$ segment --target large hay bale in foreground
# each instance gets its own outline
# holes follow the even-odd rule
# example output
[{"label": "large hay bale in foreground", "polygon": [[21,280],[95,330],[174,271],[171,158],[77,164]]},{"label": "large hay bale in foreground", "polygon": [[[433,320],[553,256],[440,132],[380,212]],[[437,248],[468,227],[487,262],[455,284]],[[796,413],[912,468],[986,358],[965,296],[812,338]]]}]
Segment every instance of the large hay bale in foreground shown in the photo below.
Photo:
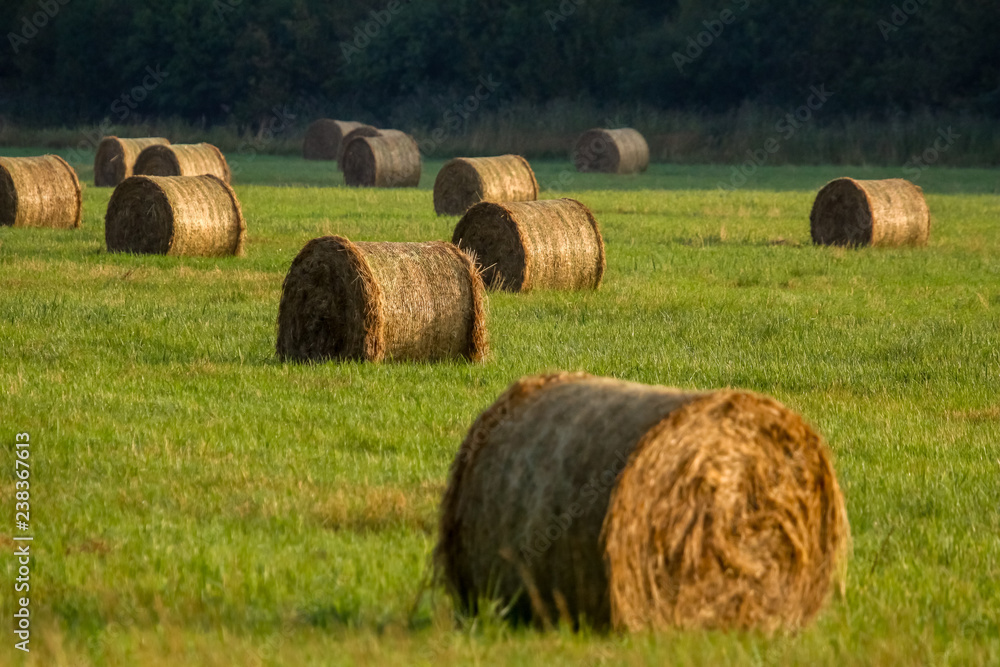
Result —
[{"label": "large hay bale in foreground", "polygon": [[419,183],[421,172],[421,158],[417,142],[413,137],[398,130],[380,130],[378,136],[370,137],[355,137],[344,148],[343,163],[345,183],[350,186],[363,187],[416,187]]},{"label": "large hay bale in foreground", "polygon": [[82,212],[82,188],[75,170],[63,159],[54,155],[17,158],[0,157],[0,226],[62,228],[77,228],[81,226]]},{"label": "large hay bale in foreground", "polygon": [[153,145],[169,145],[170,141],[165,138],[146,138],[126,139],[111,136],[102,138],[95,155],[94,170],[95,187],[115,187],[127,178],[132,176],[135,163],[142,150]]},{"label": "large hay bale in foreground", "polygon": [[349,142],[356,137],[369,137],[380,136],[381,130],[369,125],[361,125],[346,134],[340,144],[337,155],[338,170],[343,172],[343,154]]},{"label": "large hay bale in foreground", "polygon": [[610,130],[606,129],[591,129],[581,135],[576,142],[573,152],[573,161],[578,172],[593,172],[627,174],[643,172],[649,167],[649,150],[647,142],[639,132],[630,128]]},{"label": "large hay bale in foreground", "polygon": [[108,251],[142,254],[162,254],[180,256],[223,256],[243,254],[246,227],[240,204],[233,190],[226,182],[214,175],[170,177],[135,176],[125,180],[115,189],[108,206],[105,222],[105,234]]},{"label": "large hay bale in foreground", "polygon": [[133,171],[135,175],[162,176],[187,176],[214,175],[227,183],[231,183],[231,171],[226,159],[218,148],[208,143],[194,144],[154,145],[146,148],[141,152],[136,160]]},{"label": "large hay bale in foreground", "polygon": [[870,180],[856,180],[849,178],[841,178],[830,182],[820,190],[815,200],[810,216],[812,239],[817,244],[851,246],[925,246],[928,242],[930,227],[930,214],[921,188],[904,179]]},{"label": "large hay bale in foreground", "polygon": [[496,157],[476,158],[454,158],[444,165],[437,176],[434,188],[434,204],[437,215],[462,215],[474,205],[482,201],[497,202],[537,201],[539,188],[534,172],[526,159],[517,155],[504,155]]},{"label": "large hay bale in foreground", "polygon": [[526,292],[535,289],[597,289],[601,283],[606,267],[604,245],[598,223],[589,209],[580,202],[570,199],[514,203],[483,202],[472,207],[459,222],[453,233],[453,243],[472,253],[483,275],[484,282],[492,289]]},{"label": "large hay bale in foreground", "polygon": [[440,512],[439,540],[434,553],[436,572],[462,611],[476,614],[480,600],[497,601],[515,620],[545,625],[563,620],[625,630],[672,627],[777,629],[802,627],[820,610],[834,581],[842,584],[850,533],[844,503],[824,441],[798,416],[771,398],[739,391],[692,393],[576,374],[524,378],[512,386],[474,422],[454,461]]},{"label": "large hay bale in foreground", "polygon": [[384,360],[433,360],[463,357],[475,361],[483,360],[488,349],[485,315],[485,297],[483,284],[471,260],[454,245],[440,242],[420,243],[351,242],[344,237],[330,236],[311,240],[295,258],[284,282],[278,317],[277,355],[281,360],[322,361],[331,359]]},{"label": "large hay bale in foreground", "polygon": [[344,137],[353,130],[365,124],[357,122],[326,119],[319,119],[310,124],[306,131],[303,143],[303,157],[307,160],[337,160],[339,155]]}]

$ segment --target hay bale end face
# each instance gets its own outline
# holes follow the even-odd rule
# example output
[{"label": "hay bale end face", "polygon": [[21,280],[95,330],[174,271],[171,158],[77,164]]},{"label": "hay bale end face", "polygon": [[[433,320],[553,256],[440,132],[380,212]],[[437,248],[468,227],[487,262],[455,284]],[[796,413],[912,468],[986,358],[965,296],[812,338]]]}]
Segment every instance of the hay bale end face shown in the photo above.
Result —
[{"label": "hay bale end face", "polygon": [[549,626],[563,620],[600,629],[635,630],[674,627],[771,630],[804,626],[819,612],[834,583],[841,582],[850,538],[844,502],[825,444],[801,418],[771,398],[739,391],[692,393],[576,373],[526,378],[514,384],[474,422],[453,463],[440,512],[439,540],[434,553],[435,572],[462,611],[475,614],[481,601],[498,601],[514,620]]},{"label": "hay bale end face", "polygon": [[647,142],[639,131],[629,128],[611,130],[605,129],[591,129],[580,136],[575,145],[572,158],[577,170],[581,172],[590,172],[628,174],[645,172],[649,164],[649,150]]},{"label": "hay bale end face", "polygon": [[284,282],[278,317],[277,355],[281,360],[316,361],[355,359],[369,361],[396,360],[424,361],[459,358],[480,362],[488,352],[484,287],[472,261],[454,245],[440,242],[420,243],[353,243],[343,237],[329,236],[311,240],[295,258]]},{"label": "hay bale end face", "polygon": [[240,204],[233,190],[226,182],[214,175],[184,177],[157,177],[137,176],[127,179],[115,189],[108,206],[105,223],[105,234],[108,251],[142,254],[161,254],[179,256],[226,256],[243,254],[246,227]]},{"label": "hay bale end face", "polygon": [[437,176],[434,188],[434,204],[437,215],[462,215],[474,205],[482,201],[497,202],[537,201],[539,188],[534,172],[526,159],[517,155],[505,155],[496,157],[476,158],[455,158],[444,165]]},{"label": "hay bale end face", "polygon": [[99,145],[95,156],[94,169],[95,187],[115,187],[127,178],[132,176],[135,163],[142,150],[153,145],[170,145],[169,139],[163,138],[147,138],[125,139],[112,136],[103,138]]},{"label": "hay bale end face", "polygon": [[398,130],[380,130],[378,136],[370,137],[356,137],[347,144],[344,150],[343,162],[345,183],[350,186],[361,187],[415,187],[419,185],[421,170],[421,157],[417,143],[413,137]]},{"label": "hay bale end face", "polygon": [[346,147],[349,142],[356,137],[372,137],[381,135],[381,130],[369,125],[361,125],[346,134],[340,144],[337,155],[338,170],[343,172],[343,154]]},{"label": "hay bale end face", "polygon": [[492,289],[525,292],[535,289],[595,289],[600,286],[606,267],[604,244],[598,223],[589,209],[580,202],[570,199],[507,203],[482,202],[469,209],[453,231],[453,242],[472,254],[481,270],[484,282]]},{"label": "hay bale end face", "polygon": [[303,157],[307,160],[337,160],[344,137],[353,130],[364,125],[358,122],[327,119],[320,119],[310,124],[306,132],[303,143]]},{"label": "hay bale end face", "polygon": [[160,176],[187,176],[214,175],[227,183],[231,183],[231,171],[226,159],[218,148],[208,143],[194,144],[155,145],[145,148],[137,157],[133,171],[135,175]]},{"label": "hay bale end face", "polygon": [[58,228],[63,229],[80,227],[82,218],[82,188],[75,170],[63,159],[54,155],[18,158],[0,157],[0,226]]},{"label": "hay bale end face", "polygon": [[816,244],[850,246],[926,246],[930,230],[930,213],[921,188],[904,179],[860,180],[841,178],[830,182],[820,190],[814,202],[810,217],[812,239]]}]

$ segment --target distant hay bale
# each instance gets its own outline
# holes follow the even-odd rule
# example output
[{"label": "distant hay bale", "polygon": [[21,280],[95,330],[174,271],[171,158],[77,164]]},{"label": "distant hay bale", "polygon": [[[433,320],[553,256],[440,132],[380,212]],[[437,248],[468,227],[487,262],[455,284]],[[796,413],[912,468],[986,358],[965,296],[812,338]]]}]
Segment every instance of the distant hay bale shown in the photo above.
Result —
[{"label": "distant hay bale", "polygon": [[930,229],[930,214],[921,188],[904,179],[870,180],[856,180],[849,178],[841,178],[830,182],[820,190],[814,202],[810,217],[812,238],[815,244],[850,246],[927,246]]},{"label": "distant hay bale", "polygon": [[434,188],[434,204],[437,215],[462,215],[474,205],[482,201],[497,202],[537,201],[539,188],[534,172],[526,159],[517,155],[504,155],[496,157],[476,158],[455,158],[446,163],[438,173]]},{"label": "distant hay bale", "polygon": [[111,136],[103,138],[99,145],[95,156],[94,169],[95,187],[115,187],[127,178],[133,175],[133,167],[141,151],[152,145],[170,145],[169,139],[163,138],[146,138],[126,139]]},{"label": "distant hay bale", "polygon": [[487,287],[525,293],[534,289],[554,289],[558,290],[595,289],[600,286],[606,267],[604,244],[598,223],[589,209],[580,202],[570,199],[514,203],[483,202],[469,209],[454,230],[452,242],[473,254]]},{"label": "distant hay bale", "polygon": [[343,172],[343,153],[348,143],[355,137],[372,137],[380,135],[380,130],[370,125],[361,125],[345,134],[340,144],[337,155],[338,170]]},{"label": "distant hay bale", "polygon": [[463,357],[475,361],[483,360],[488,350],[484,288],[471,260],[454,245],[440,242],[406,243],[352,242],[336,235],[311,240],[294,260],[284,282],[278,317],[277,356],[283,360],[314,361],[353,359],[371,361],[394,360],[434,360]]},{"label": "distant hay bale", "polygon": [[345,146],[343,160],[345,183],[350,186],[363,187],[416,187],[419,183],[421,172],[421,158],[418,146],[414,138],[398,130],[380,130],[378,136],[370,137],[355,137]]},{"label": "distant hay bale", "polygon": [[105,234],[108,251],[142,254],[161,254],[177,256],[218,256],[243,255],[246,227],[240,204],[232,188],[216,175],[172,177],[134,176],[122,182],[113,193],[106,213]]},{"label": "distant hay bale", "polygon": [[194,144],[154,145],[143,149],[136,160],[133,171],[135,175],[162,176],[187,176],[214,175],[228,184],[231,180],[231,171],[226,159],[218,148],[208,143]]},{"label": "distant hay bale", "polygon": [[474,422],[453,463],[440,511],[439,540],[434,553],[435,572],[462,612],[476,614],[480,601],[497,602],[512,620],[545,626],[565,619],[572,624],[631,631],[672,627],[777,630],[803,627],[819,612],[834,582],[842,590],[850,536],[844,502],[825,443],[799,416],[769,397],[738,391],[691,393],[575,373],[525,378],[513,385]]},{"label": "distant hay bale", "polygon": [[343,121],[328,119],[320,119],[310,124],[307,129],[303,143],[303,157],[307,160],[337,160],[340,152],[343,139],[348,133],[364,124],[352,121]]},{"label": "distant hay bale", "polygon": [[649,150],[646,140],[638,131],[629,128],[611,130],[605,129],[592,129],[582,134],[577,140],[573,153],[573,160],[577,171],[625,174],[645,172],[649,164]]},{"label": "distant hay bale", "polygon": [[82,219],[82,188],[75,170],[63,159],[53,154],[39,157],[0,157],[0,226],[60,228],[80,228]]}]

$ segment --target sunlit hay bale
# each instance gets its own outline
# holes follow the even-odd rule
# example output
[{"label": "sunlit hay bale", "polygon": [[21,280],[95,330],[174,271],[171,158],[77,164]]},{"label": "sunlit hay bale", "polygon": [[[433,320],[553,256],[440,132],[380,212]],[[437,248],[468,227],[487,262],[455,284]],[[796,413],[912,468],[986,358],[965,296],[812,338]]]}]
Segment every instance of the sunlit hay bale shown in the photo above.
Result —
[{"label": "sunlit hay bale", "polygon": [[483,275],[483,280],[489,288],[520,292],[542,289],[572,290],[577,289],[595,289],[600,286],[606,267],[604,245],[599,226],[590,210],[580,202],[570,199],[514,203],[482,202],[468,210],[454,230],[453,242],[472,254]]},{"label": "sunlit hay bale", "polygon": [[165,177],[135,176],[125,180],[115,189],[108,206],[105,223],[105,234],[108,251],[142,254],[161,254],[181,256],[223,256],[243,254],[246,227],[240,204],[232,188],[216,175]]},{"label": "sunlit hay bale", "polygon": [[380,130],[378,136],[370,137],[355,137],[345,146],[343,160],[345,183],[350,186],[365,187],[416,187],[419,183],[421,172],[421,157],[417,143],[413,137],[398,130]]},{"label": "sunlit hay bale", "polygon": [[581,135],[576,142],[573,153],[573,160],[577,171],[625,174],[645,172],[649,164],[649,150],[646,140],[638,131],[629,128],[611,130],[605,129],[591,129]]},{"label": "sunlit hay bale", "polygon": [[0,226],[62,228],[80,228],[82,216],[82,188],[75,170],[63,159],[53,154],[39,157],[0,157]]},{"label": "sunlit hay bale", "polygon": [[538,199],[539,186],[532,168],[526,159],[517,155],[504,155],[496,157],[476,158],[455,158],[446,163],[437,175],[434,188],[434,204],[437,215],[462,215],[474,205],[482,201],[497,202],[513,202],[534,201]]},{"label": "sunlit hay bale", "polygon": [[125,139],[112,136],[103,138],[99,145],[95,156],[94,169],[95,187],[115,187],[127,178],[132,176],[135,163],[142,150],[153,145],[167,145],[171,143],[165,138],[147,138]]},{"label": "sunlit hay bale", "polygon": [[860,180],[841,178],[830,182],[820,190],[814,202],[810,217],[812,238],[815,244],[850,246],[925,246],[928,242],[930,227],[930,214],[921,188],[904,179]]},{"label": "sunlit hay bale", "polygon": [[343,172],[343,153],[348,143],[355,137],[372,137],[380,135],[380,130],[370,125],[361,125],[345,134],[340,144],[337,155],[338,170]]},{"label": "sunlit hay bale", "polygon": [[306,131],[303,143],[303,157],[307,160],[337,160],[343,140],[348,133],[365,124],[357,122],[326,119],[320,119],[310,124]]},{"label": "sunlit hay bale", "polygon": [[154,145],[143,149],[136,160],[133,171],[135,175],[164,176],[187,176],[214,175],[227,183],[231,183],[231,171],[226,159],[218,148],[207,143],[184,145],[180,144],[168,145]]},{"label": "sunlit hay bale", "polygon": [[488,352],[484,287],[472,261],[454,245],[442,242],[416,243],[351,242],[343,237],[331,236],[311,240],[295,258],[284,282],[278,317],[277,356],[283,360],[315,361],[352,359],[372,361],[393,360],[425,361],[458,358],[481,361]]},{"label": "sunlit hay bale", "polygon": [[545,626],[559,622],[628,631],[673,627],[770,630],[802,628],[818,613],[835,583],[842,592],[850,538],[844,500],[824,441],[799,416],[769,397],[734,390],[694,393],[578,374],[527,377],[515,383],[474,422],[453,463],[440,511],[439,540],[434,553],[435,572],[463,613],[476,614],[482,604],[507,611],[511,620]]}]

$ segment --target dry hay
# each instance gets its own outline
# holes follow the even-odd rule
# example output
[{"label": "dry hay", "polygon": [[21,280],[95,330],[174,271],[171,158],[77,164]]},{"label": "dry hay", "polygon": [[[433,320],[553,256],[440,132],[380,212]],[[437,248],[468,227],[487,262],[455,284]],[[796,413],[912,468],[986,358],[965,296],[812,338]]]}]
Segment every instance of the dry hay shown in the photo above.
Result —
[{"label": "dry hay", "polygon": [[904,179],[860,180],[841,178],[830,182],[820,190],[815,200],[810,216],[812,238],[815,244],[850,246],[925,246],[928,242],[930,227],[930,214],[921,188]]},{"label": "dry hay", "polygon": [[0,157],[0,226],[62,228],[80,228],[82,219],[82,188],[75,170],[63,159],[54,155],[17,158]]},{"label": "dry hay", "polygon": [[437,176],[434,188],[434,204],[437,215],[462,215],[474,205],[482,201],[499,202],[511,202],[534,201],[538,198],[539,186],[532,168],[526,159],[517,155],[504,155],[496,157],[476,158],[454,158],[444,165]]},{"label": "dry hay", "polygon": [[604,244],[598,224],[590,210],[580,202],[570,199],[514,203],[500,203],[484,202],[473,206],[458,223],[453,234],[453,243],[472,253],[483,275],[484,282],[492,289],[526,292],[535,289],[560,289],[565,290],[599,288],[606,266]]},{"label": "dry hay", "polygon": [[416,187],[419,183],[421,172],[421,157],[417,143],[413,137],[397,130],[380,130],[377,137],[356,137],[349,142],[344,149],[343,164],[345,183],[350,186],[365,187]]},{"label": "dry hay", "polygon": [[343,172],[343,154],[346,147],[349,142],[356,137],[367,137],[380,136],[381,130],[369,125],[361,125],[345,134],[339,146],[337,156],[338,170]]},{"label": "dry hay", "polygon": [[643,172],[649,167],[649,148],[642,134],[630,128],[612,130],[604,129],[591,129],[581,135],[575,145],[572,158],[578,172],[593,172],[627,174]]},{"label": "dry hay", "polygon": [[353,130],[365,124],[357,122],[326,119],[319,119],[311,124],[307,129],[303,143],[303,157],[307,160],[337,160],[341,149],[341,145],[346,135]]},{"label": "dry hay", "polygon": [[139,154],[146,148],[153,145],[170,145],[169,139],[163,138],[146,138],[126,139],[111,136],[103,138],[99,145],[95,156],[94,169],[95,187],[115,187],[127,178],[132,176],[134,165]]},{"label": "dry hay", "polygon": [[440,511],[439,540],[434,553],[435,570],[462,612],[476,614],[480,604],[499,603],[512,620],[546,626],[561,621],[631,631],[650,628],[793,629],[806,625],[822,607],[834,582],[843,587],[850,537],[843,497],[825,443],[800,417],[769,397],[733,390],[691,393],[575,373],[525,378],[513,385],[474,422],[454,461]]},{"label": "dry hay", "polygon": [[284,282],[278,317],[277,355],[281,360],[322,361],[330,359],[387,360],[433,360],[464,357],[479,362],[488,352],[484,287],[472,261],[454,245],[441,242],[417,243],[351,242],[343,237],[329,236],[311,240],[294,260]]},{"label": "dry hay", "polygon": [[187,176],[214,175],[227,183],[231,183],[231,172],[225,157],[216,146],[206,143],[196,144],[154,145],[146,148],[141,152],[136,160],[133,171],[135,175],[162,176]]},{"label": "dry hay", "polygon": [[140,254],[162,254],[180,256],[223,256],[243,254],[246,227],[240,204],[233,190],[226,182],[214,175],[170,177],[135,176],[127,179],[115,189],[108,206],[105,224],[106,244],[109,252],[126,252]]}]

